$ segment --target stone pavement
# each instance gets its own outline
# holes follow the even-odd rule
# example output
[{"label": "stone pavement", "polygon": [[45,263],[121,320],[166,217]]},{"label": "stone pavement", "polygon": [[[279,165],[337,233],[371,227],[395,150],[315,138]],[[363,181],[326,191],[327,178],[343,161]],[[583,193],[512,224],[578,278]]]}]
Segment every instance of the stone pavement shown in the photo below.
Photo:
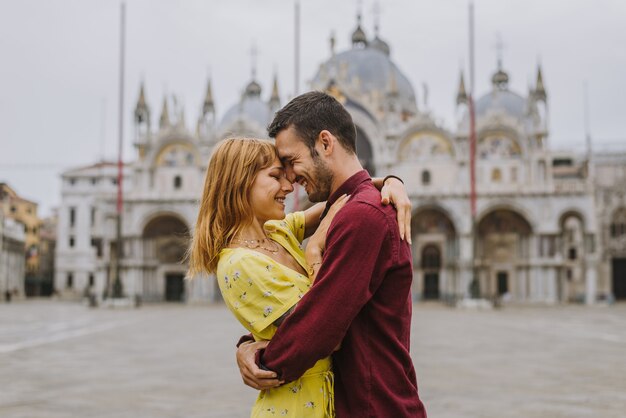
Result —
[{"label": "stone pavement", "polygon": [[[139,309],[91,309],[79,304],[40,300],[0,305],[0,417],[12,418],[101,417],[246,417],[256,393],[242,384],[234,360],[234,343],[243,331],[224,306],[147,305]],[[626,417],[626,304],[607,307],[562,306],[558,307],[509,307],[495,311],[468,311],[451,309],[435,304],[421,304],[414,307],[412,349],[422,397],[431,418],[484,417]]]}]

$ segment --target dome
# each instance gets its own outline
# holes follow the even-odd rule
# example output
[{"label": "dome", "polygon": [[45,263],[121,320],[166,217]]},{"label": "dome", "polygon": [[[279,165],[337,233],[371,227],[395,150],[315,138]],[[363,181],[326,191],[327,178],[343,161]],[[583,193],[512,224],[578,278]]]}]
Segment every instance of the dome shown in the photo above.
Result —
[{"label": "dome", "polygon": [[341,91],[352,92],[358,89],[357,93],[364,96],[368,96],[374,92],[378,92],[383,96],[388,93],[391,79],[395,78],[401,108],[417,113],[417,108],[415,94],[412,86],[408,79],[398,68],[385,53],[370,46],[363,48],[353,48],[333,56],[329,60],[322,64],[311,82],[311,88],[324,91],[333,81]]},{"label": "dome", "polygon": [[238,121],[247,122],[251,122],[263,130],[270,122],[273,117],[273,113],[267,103],[262,101],[260,96],[254,96],[244,95],[240,102],[230,107],[224,115],[219,125],[219,130],[224,130],[232,127],[234,123]]},{"label": "dome", "polygon": [[481,97],[476,103],[476,112],[477,116],[485,116],[489,111],[496,110],[501,110],[508,114],[517,118],[521,118],[525,115],[526,102],[524,98],[517,94],[507,89],[505,90],[495,89],[491,92]]},{"label": "dome", "polygon": [[388,44],[377,36],[372,40],[371,45],[372,49],[376,49],[388,56],[390,55],[390,48]]},{"label": "dome", "polygon": [[351,38],[353,44],[360,44],[367,45],[367,38],[365,34],[360,25],[358,25],[356,29],[353,33]]},{"label": "dome", "polygon": [[519,119],[525,117],[526,104],[526,100],[521,96],[509,90],[508,87],[509,76],[500,66],[492,77],[492,82],[493,88],[492,92],[485,95],[476,101],[476,112],[477,116],[483,116],[492,111],[503,111],[508,114]]}]

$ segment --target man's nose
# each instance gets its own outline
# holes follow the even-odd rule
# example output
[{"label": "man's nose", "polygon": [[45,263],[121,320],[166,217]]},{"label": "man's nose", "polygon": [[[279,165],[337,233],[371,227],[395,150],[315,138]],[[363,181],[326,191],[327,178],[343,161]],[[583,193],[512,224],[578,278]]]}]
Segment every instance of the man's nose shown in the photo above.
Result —
[{"label": "man's nose", "polygon": [[286,166],[285,172],[287,180],[291,183],[294,183],[296,179],[296,175],[292,167],[288,166],[287,168]]}]

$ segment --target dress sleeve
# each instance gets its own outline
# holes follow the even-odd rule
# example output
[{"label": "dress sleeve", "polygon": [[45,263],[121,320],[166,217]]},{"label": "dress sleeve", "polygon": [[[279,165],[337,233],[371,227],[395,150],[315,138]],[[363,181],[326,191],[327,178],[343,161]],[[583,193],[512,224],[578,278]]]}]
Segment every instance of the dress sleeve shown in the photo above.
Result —
[{"label": "dress sleeve", "polygon": [[296,239],[300,244],[303,241],[305,232],[305,215],[303,211],[298,211],[300,212],[288,213],[284,219],[279,221],[274,220],[266,222],[266,228],[270,230],[280,230],[286,233],[291,233]]},{"label": "dress sleeve", "polygon": [[263,339],[271,339],[276,329],[273,323],[299,301],[302,295],[299,288],[292,283],[281,273],[281,269],[274,263],[264,257],[246,253],[234,255],[225,261],[224,269],[218,269],[218,278],[224,300],[241,324],[247,329]]}]

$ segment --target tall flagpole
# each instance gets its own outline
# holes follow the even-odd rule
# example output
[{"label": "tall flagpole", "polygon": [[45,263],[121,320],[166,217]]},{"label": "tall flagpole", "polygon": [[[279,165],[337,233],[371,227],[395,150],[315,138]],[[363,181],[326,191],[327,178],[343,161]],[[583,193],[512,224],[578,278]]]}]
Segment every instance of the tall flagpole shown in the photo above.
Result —
[{"label": "tall flagpole", "polygon": [[470,285],[470,292],[472,297],[480,297],[480,289],[477,271],[477,239],[476,210],[476,129],[474,97],[475,87],[475,83],[474,41],[474,6],[473,1],[470,1],[469,6],[469,94],[468,98],[470,121],[469,143],[470,151],[470,202],[471,210],[472,258],[471,262],[472,276],[472,281]]},{"label": "tall flagpole", "polygon": [[[300,72],[300,4],[299,0],[295,0],[294,21],[294,90],[294,97],[299,96]],[[294,203],[293,210],[295,211],[299,210],[299,190],[300,186],[297,182],[294,186]]]},{"label": "tall flagpole", "polygon": [[121,298],[123,294],[123,287],[120,275],[120,266],[123,255],[122,235],[121,231],[123,206],[123,143],[124,101],[124,69],[125,47],[125,3],[121,2],[120,48],[119,86],[119,114],[118,149],[117,198],[116,237],[116,257],[113,290],[113,298]]},{"label": "tall flagpole", "polygon": [[587,158],[587,163],[589,167],[591,161],[592,155],[592,148],[590,127],[589,108],[588,87],[587,80],[583,84],[583,89],[584,111],[584,119],[585,139],[585,143]]}]

